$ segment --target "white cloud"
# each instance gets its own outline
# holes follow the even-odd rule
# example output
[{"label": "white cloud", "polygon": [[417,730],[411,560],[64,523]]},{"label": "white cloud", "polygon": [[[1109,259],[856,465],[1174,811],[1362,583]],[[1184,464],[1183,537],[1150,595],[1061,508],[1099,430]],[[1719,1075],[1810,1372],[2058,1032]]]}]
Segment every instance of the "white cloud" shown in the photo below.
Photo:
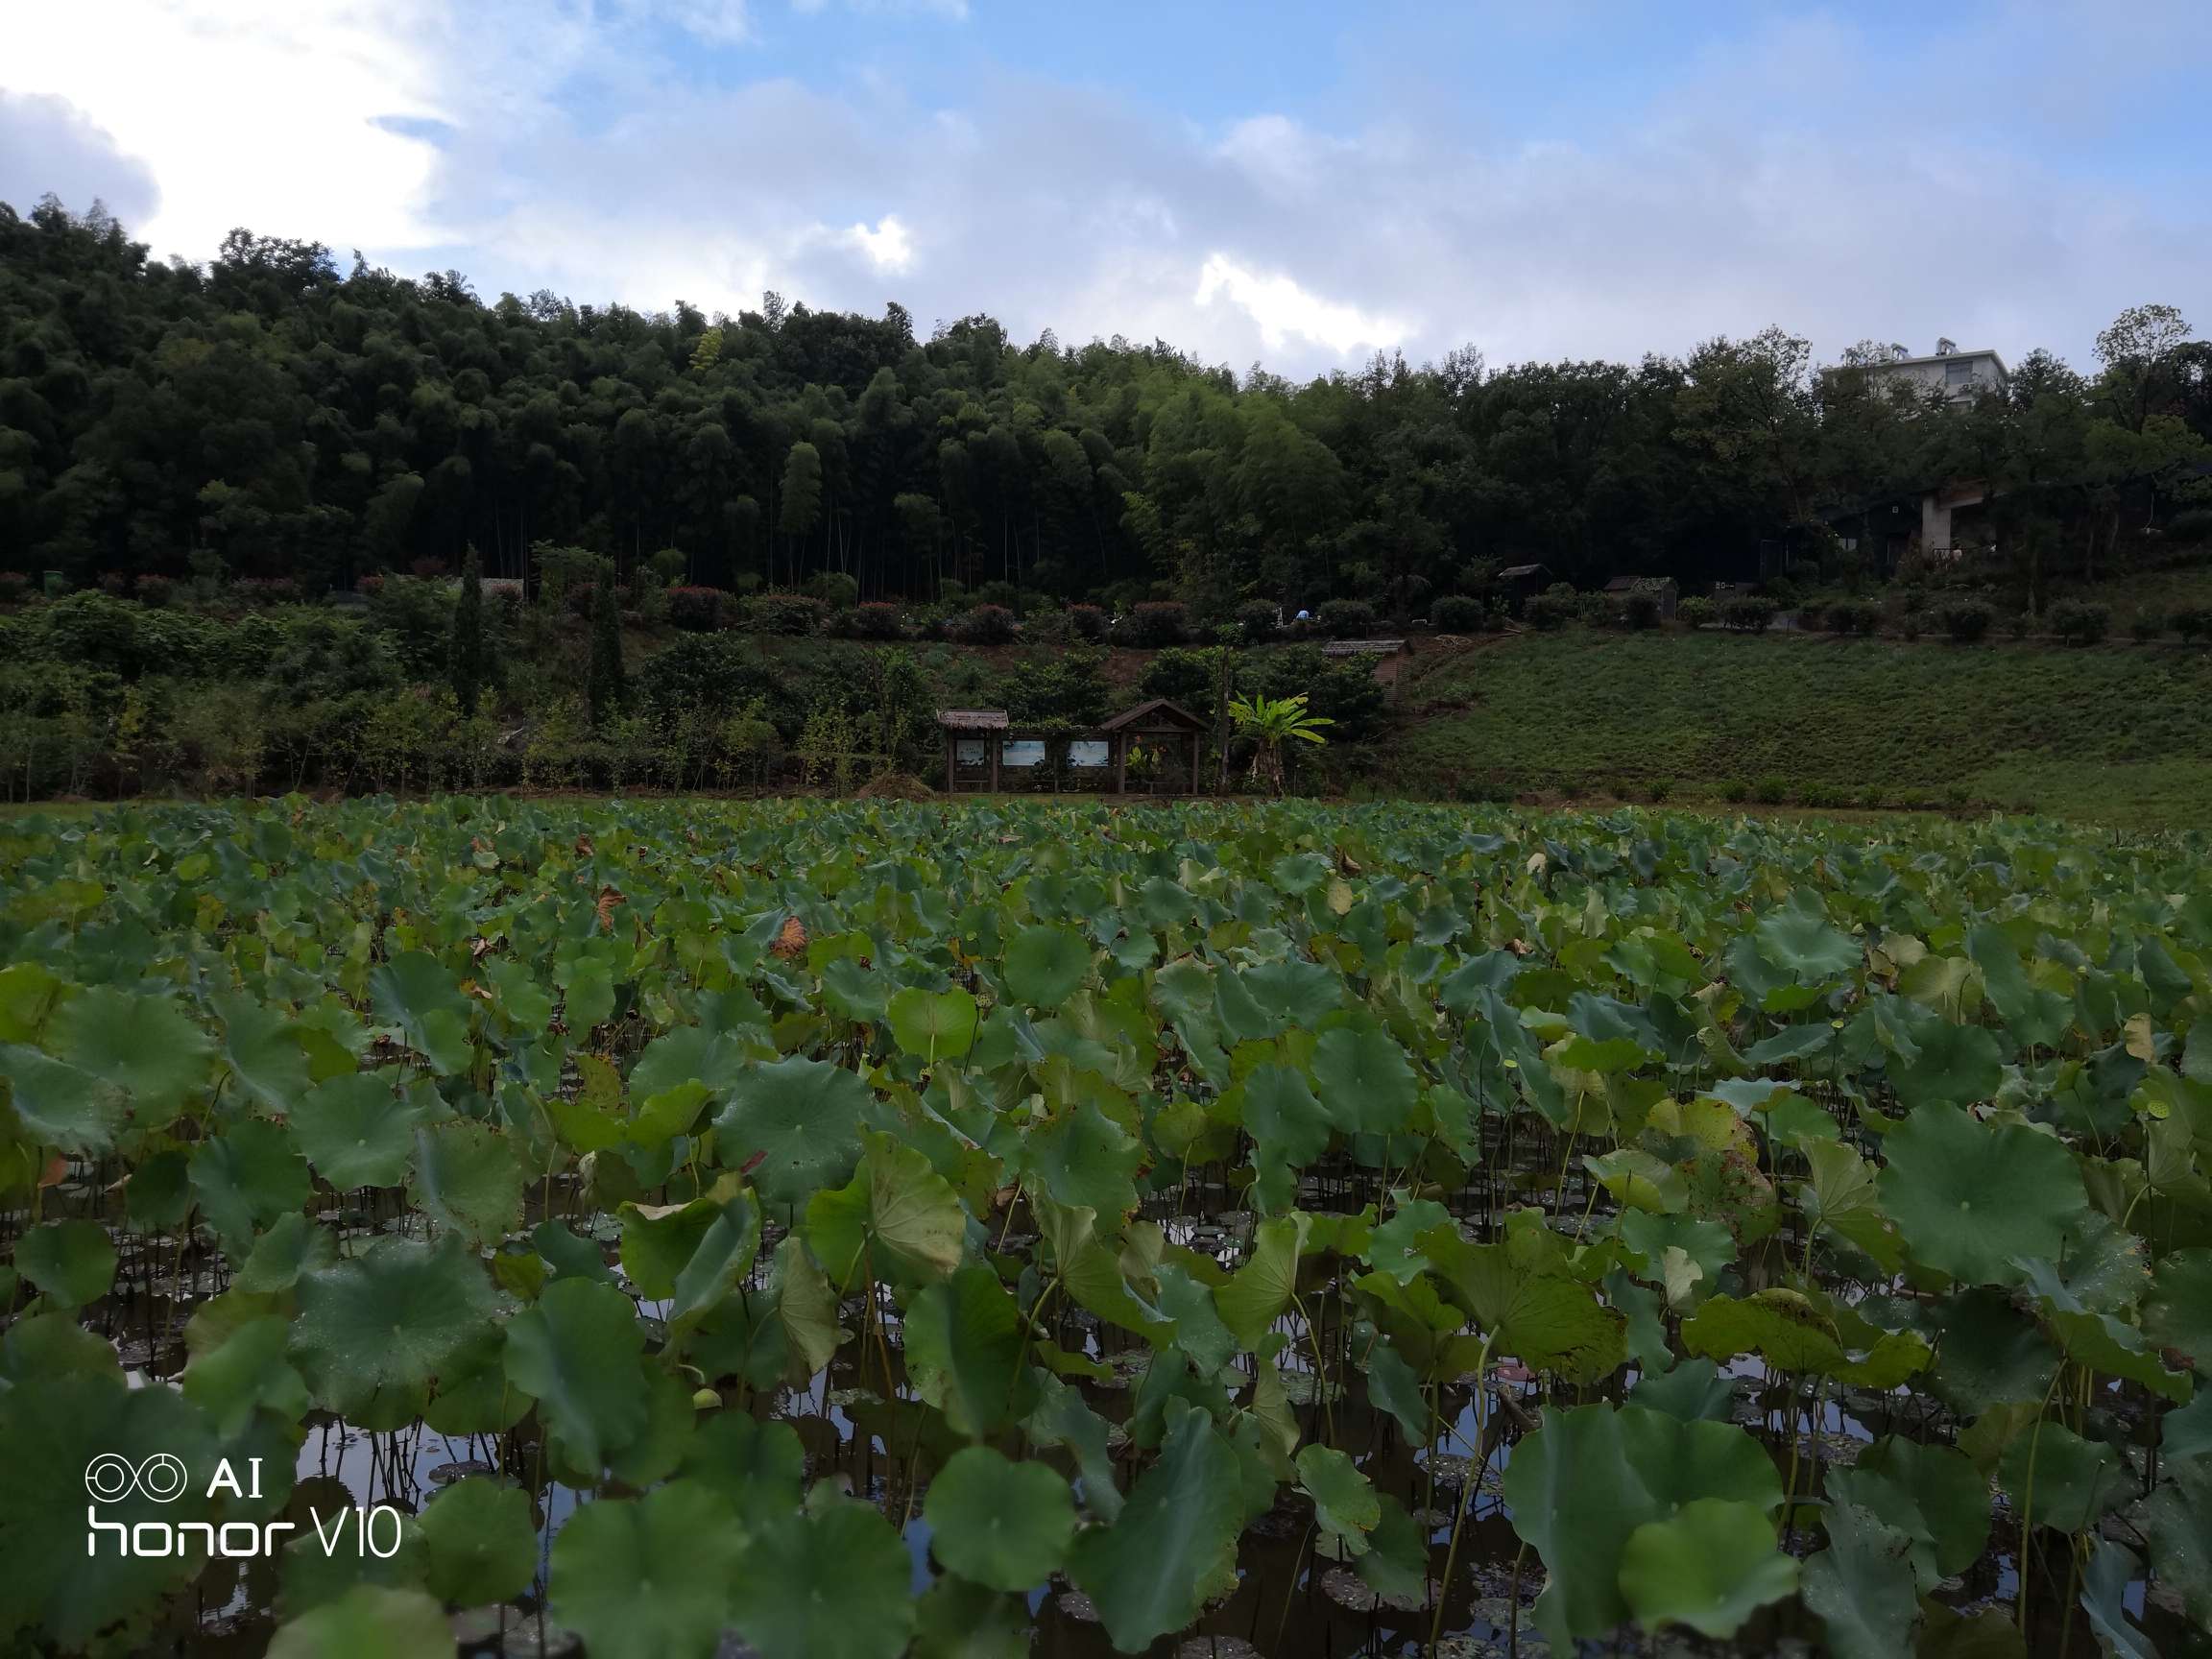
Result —
[{"label": "white cloud", "polygon": [[[21,10],[0,73],[40,157],[0,166],[0,186],[35,198],[38,170],[85,198],[102,188],[157,251],[205,259],[230,226],[319,239],[406,270],[457,265],[487,294],[549,286],[583,299],[737,310],[771,286],[810,304],[874,311],[897,298],[923,323],[988,308],[1017,335],[1160,337],[1212,361],[1310,373],[1397,346],[1418,359],[1473,340],[1495,364],[1533,357],[1634,357],[1781,322],[1830,354],[1860,336],[2055,349],[2085,361],[2092,333],[2125,305],[2153,298],[2212,314],[2212,231],[2202,161],[2176,151],[2156,183],[2088,175],[2064,141],[2115,99],[2098,86],[2048,117],[2027,98],[1948,114],[1952,66],[1993,52],[2016,85],[2069,60],[2114,63],[2101,30],[2140,45],[2160,0],[2053,1],[2032,51],[2006,15],[1936,34],[1903,60],[1876,51],[1835,12],[1742,33],[1597,131],[1535,141],[1479,119],[1382,108],[1325,124],[1262,110],[1224,124],[1178,120],[1104,90],[990,72],[915,84],[872,58],[867,80],[709,82],[640,16],[713,40],[736,39],[768,13],[731,0],[114,0]],[[1911,120],[1869,119],[1866,88],[1878,83],[1895,107]],[[835,0],[850,12],[915,0]]]},{"label": "white cloud", "polygon": [[1218,295],[1243,309],[1259,325],[1262,343],[1272,349],[1280,348],[1293,335],[1326,348],[1341,357],[1365,349],[1388,349],[1403,343],[1412,331],[1406,325],[1384,317],[1372,317],[1350,305],[1329,301],[1309,292],[1286,275],[1259,276],[1216,252],[1205,260],[1193,300],[1200,306],[1212,305]]},{"label": "white cloud", "polygon": [[134,229],[152,217],[160,195],[147,164],[119,153],[112,138],[66,100],[52,94],[0,92],[0,199],[25,212],[49,192],[80,213],[101,199],[118,218]]},{"label": "white cloud", "polygon": [[459,102],[444,95],[449,75],[435,52],[442,30],[420,0],[378,9],[288,0],[119,0],[103,6],[33,6],[13,11],[2,78],[11,88],[58,95],[112,136],[119,150],[149,164],[159,183],[160,205],[150,223],[132,228],[161,254],[174,251],[204,259],[229,228],[243,224],[270,232],[405,249],[440,239],[420,205],[436,161],[430,144],[379,124],[386,117],[452,119]]},{"label": "white cloud", "polygon": [[[917,14],[936,16],[950,21],[966,22],[970,15],[968,0],[842,0],[846,9],[863,15],[891,15]],[[793,11],[807,15],[819,14],[830,9],[831,0],[793,0]]]},{"label": "white cloud", "polygon": [[623,10],[634,15],[661,18],[697,38],[709,43],[723,45],[742,43],[754,35],[746,0],[623,0]]},{"label": "white cloud", "polygon": [[854,225],[846,233],[847,240],[857,249],[877,271],[891,274],[903,273],[913,261],[912,242],[908,230],[896,215],[886,213],[873,229],[864,223]]}]

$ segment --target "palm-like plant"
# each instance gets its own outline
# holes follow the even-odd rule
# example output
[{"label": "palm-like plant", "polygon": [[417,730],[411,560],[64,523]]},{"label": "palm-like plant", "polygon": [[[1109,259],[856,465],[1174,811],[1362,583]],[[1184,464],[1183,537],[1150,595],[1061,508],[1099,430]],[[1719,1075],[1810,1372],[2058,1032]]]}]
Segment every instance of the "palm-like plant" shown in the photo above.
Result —
[{"label": "palm-like plant", "polygon": [[1238,733],[1256,741],[1252,775],[1265,778],[1278,796],[1285,788],[1285,743],[1295,740],[1318,746],[1328,741],[1318,729],[1334,724],[1330,718],[1310,713],[1306,693],[1274,700],[1261,695],[1232,700],[1228,710]]}]

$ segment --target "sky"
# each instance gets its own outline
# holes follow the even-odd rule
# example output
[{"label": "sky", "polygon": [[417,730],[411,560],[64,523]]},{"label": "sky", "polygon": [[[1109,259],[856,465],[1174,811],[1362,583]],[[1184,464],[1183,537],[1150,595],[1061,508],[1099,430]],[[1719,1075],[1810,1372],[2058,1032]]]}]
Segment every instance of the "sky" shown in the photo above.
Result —
[{"label": "sky", "polygon": [[48,190],[80,211],[98,196],[156,256],[207,261],[230,228],[316,240],[408,275],[458,268],[484,298],[548,288],[577,301],[736,312],[771,289],[810,305],[877,313],[897,300],[922,328],[986,310],[1017,339],[1163,338],[1206,361],[1305,377],[1396,350],[1418,362],[1471,343],[1489,362],[1638,357],[1780,324],[1828,360],[1866,336],[1929,351],[1939,335],[2015,359],[2040,345],[2088,368],[2096,332],[2126,305],[2161,301],[2212,329],[2212,157],[2198,128],[2212,35],[2207,0],[1864,0],[1817,8],[1724,0],[84,0],[14,9],[0,56],[0,198],[24,210]]}]

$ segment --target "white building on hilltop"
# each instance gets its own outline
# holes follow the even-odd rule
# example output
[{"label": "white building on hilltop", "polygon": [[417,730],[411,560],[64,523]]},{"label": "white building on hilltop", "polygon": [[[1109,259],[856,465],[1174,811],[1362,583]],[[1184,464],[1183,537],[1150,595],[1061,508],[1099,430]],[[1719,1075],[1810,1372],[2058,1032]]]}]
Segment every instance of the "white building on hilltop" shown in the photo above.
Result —
[{"label": "white building on hilltop", "polygon": [[1994,349],[1960,350],[1945,338],[1937,342],[1936,352],[1922,356],[1900,354],[1887,361],[1878,361],[1863,366],[1870,380],[1880,387],[1908,382],[1916,392],[1940,392],[1955,402],[1969,402],[1985,393],[2005,393],[2008,384],[2008,372]]}]

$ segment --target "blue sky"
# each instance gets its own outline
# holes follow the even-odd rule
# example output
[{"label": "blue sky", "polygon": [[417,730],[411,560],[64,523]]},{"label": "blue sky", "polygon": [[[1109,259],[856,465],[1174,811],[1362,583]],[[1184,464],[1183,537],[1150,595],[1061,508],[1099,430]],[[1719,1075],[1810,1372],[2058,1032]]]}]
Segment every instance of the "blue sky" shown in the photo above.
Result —
[{"label": "blue sky", "polygon": [[1211,360],[1301,374],[1356,365],[1378,348],[1423,358],[1472,342],[1493,362],[1683,351],[1702,338],[1782,324],[1828,358],[1866,335],[1927,349],[1938,333],[2016,355],[2043,344],[2086,366],[2095,331],[2128,303],[2163,300],[2212,326],[2212,163],[2193,128],[2212,50],[2212,8],[2197,0],[2004,0],[1833,5],[1556,0],[1555,4],[1018,4],[986,0],[108,0],[21,14],[0,63],[0,198],[24,205],[49,188],[80,207],[98,193],[160,254],[205,259],[229,225],[320,239],[406,272],[456,266],[486,295],[546,286],[579,299],[736,310],[771,286],[806,302],[874,311],[898,299],[923,323],[988,309],[1020,337],[1162,336]]}]

